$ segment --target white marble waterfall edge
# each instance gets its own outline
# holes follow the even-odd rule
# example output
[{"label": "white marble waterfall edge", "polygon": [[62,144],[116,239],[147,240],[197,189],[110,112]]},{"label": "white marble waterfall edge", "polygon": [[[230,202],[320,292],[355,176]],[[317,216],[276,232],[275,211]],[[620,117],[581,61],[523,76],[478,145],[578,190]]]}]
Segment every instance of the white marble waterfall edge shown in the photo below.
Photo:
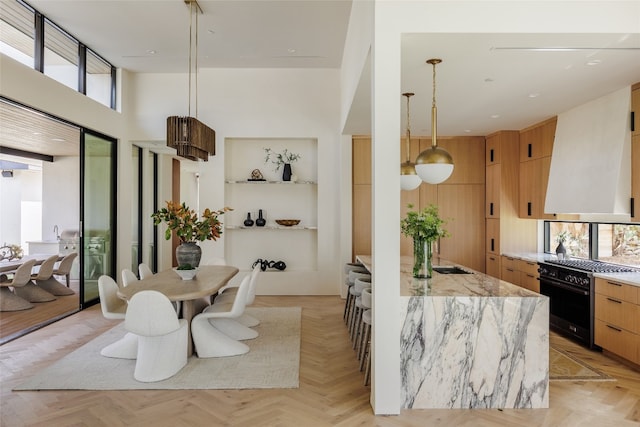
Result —
[{"label": "white marble waterfall edge", "polygon": [[415,296],[401,298],[402,327],[401,346],[402,408],[548,408],[549,360],[549,300],[545,297],[464,297]]}]

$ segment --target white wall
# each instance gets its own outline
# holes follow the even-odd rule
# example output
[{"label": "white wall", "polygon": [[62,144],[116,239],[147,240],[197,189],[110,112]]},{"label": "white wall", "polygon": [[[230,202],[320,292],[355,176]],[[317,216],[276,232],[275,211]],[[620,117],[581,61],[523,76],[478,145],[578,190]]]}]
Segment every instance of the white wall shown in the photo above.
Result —
[{"label": "white wall", "polygon": [[[293,274],[279,277],[284,281],[293,280],[286,289],[293,294],[338,294],[341,266],[337,250],[340,236],[339,201],[336,195],[340,193],[340,113],[339,70],[316,69],[201,69],[199,76],[199,98],[198,119],[216,130],[216,155],[211,157],[208,162],[186,162],[182,179],[189,179],[196,170],[200,173],[200,207],[215,209],[223,207],[225,203],[224,142],[226,138],[316,138],[318,143],[318,272],[300,277]],[[185,75],[171,74],[139,74],[132,77],[136,120],[131,123],[132,140],[164,141],[166,116],[187,114],[187,87]],[[203,242],[203,256],[224,257],[224,242],[225,234],[218,242]],[[186,200],[194,208],[196,200]],[[261,286],[264,290],[267,284],[262,281]],[[196,115],[193,106],[191,114]]]},{"label": "white wall", "polygon": [[79,165],[78,157],[55,157],[53,162],[43,162],[42,169],[42,224],[42,240],[55,240],[54,227],[56,224],[60,233],[64,230],[79,230],[79,200],[80,196]]}]

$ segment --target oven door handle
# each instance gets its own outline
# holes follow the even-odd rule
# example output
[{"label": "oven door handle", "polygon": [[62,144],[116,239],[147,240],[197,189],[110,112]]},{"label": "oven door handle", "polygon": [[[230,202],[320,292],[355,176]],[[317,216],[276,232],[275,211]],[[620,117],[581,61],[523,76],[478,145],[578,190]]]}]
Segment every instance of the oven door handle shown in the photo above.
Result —
[{"label": "oven door handle", "polygon": [[540,278],[540,285],[544,284],[545,282],[550,285],[578,294],[585,296],[589,296],[589,291],[585,290],[557,281],[546,278]]}]

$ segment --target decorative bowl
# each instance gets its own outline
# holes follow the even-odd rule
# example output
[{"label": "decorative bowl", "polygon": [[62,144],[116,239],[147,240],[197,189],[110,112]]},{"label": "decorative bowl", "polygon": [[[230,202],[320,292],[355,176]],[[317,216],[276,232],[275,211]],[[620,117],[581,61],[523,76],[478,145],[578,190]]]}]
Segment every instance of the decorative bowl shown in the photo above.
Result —
[{"label": "decorative bowl", "polygon": [[176,267],[177,268],[173,268],[174,272],[184,280],[192,280],[196,275],[198,271],[198,269],[184,270],[180,270]]},{"label": "decorative bowl", "polygon": [[282,226],[294,226],[299,224],[301,220],[297,219],[277,219],[274,221],[278,224]]}]

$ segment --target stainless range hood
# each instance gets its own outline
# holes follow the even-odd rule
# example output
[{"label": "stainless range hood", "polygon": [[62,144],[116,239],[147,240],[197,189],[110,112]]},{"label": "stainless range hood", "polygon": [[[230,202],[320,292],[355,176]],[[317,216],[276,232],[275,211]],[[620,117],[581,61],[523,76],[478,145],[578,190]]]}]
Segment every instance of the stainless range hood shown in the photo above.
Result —
[{"label": "stainless range hood", "polygon": [[580,219],[591,221],[628,221],[630,212],[631,178],[631,145],[630,116],[631,88],[627,87],[558,115],[557,125],[551,163],[545,206],[545,213],[568,214],[580,214]]}]

